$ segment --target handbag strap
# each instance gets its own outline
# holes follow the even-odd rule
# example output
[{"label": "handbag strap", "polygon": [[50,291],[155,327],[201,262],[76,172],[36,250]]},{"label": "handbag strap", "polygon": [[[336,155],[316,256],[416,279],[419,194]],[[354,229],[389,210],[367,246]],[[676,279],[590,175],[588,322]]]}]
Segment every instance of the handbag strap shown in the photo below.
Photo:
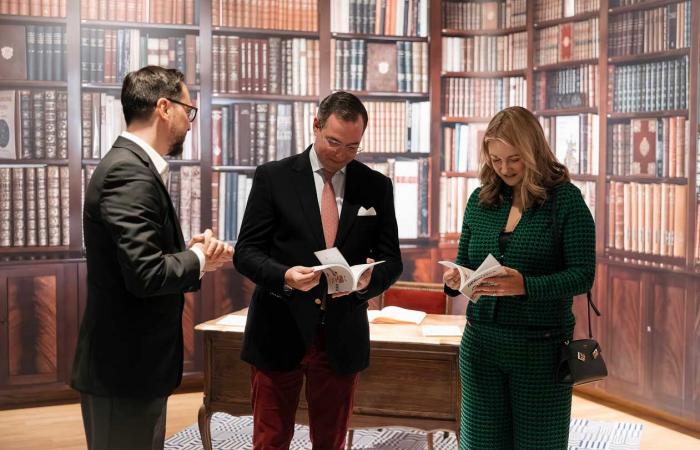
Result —
[{"label": "handbag strap", "polygon": [[[553,188],[551,192],[552,229],[554,236],[555,249],[558,249],[559,261],[563,263],[563,242],[559,233],[557,222],[557,196]],[[592,299],[592,295],[591,290],[587,290],[587,300],[588,306],[587,310],[588,314],[588,324],[589,338],[592,339],[591,309],[592,308],[597,316],[602,316]]]}]

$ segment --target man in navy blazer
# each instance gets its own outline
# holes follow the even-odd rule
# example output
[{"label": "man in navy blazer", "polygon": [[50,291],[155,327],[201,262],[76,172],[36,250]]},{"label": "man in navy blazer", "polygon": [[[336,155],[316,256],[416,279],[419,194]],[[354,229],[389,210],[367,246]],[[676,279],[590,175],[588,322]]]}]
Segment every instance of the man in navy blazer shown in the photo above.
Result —
[{"label": "man in navy blazer", "polygon": [[[314,449],[343,449],[358,373],[369,365],[369,329],[366,311],[368,300],[382,293],[398,279],[402,268],[391,180],[355,160],[368,119],[366,109],[358,98],[349,93],[337,92],[321,101],[314,123],[315,142],[302,153],[282,160],[261,165],[256,171],[234,255],[234,266],[256,284],[249,308],[241,358],[252,365],[252,400],[254,420],[253,449],[287,449],[293,436],[294,420],[302,383],[306,379],[306,397],[309,408],[310,434]],[[351,265],[380,260],[385,261],[364,274],[357,292],[327,295],[326,279],[310,267],[320,264],[313,252],[336,246]]]}]

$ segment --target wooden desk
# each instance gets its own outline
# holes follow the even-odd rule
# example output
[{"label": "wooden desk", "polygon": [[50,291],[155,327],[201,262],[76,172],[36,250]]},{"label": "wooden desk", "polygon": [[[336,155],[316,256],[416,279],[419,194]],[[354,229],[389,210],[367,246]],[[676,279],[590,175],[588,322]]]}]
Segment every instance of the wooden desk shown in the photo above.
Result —
[{"label": "wooden desk", "polygon": [[[459,388],[458,349],[460,337],[423,337],[419,325],[370,324],[371,352],[370,367],[361,373],[356,391],[351,428],[398,426],[412,427],[429,431],[436,430],[459,431]],[[195,329],[204,334],[204,396],[198,419],[204,450],[212,450],[210,420],[213,412],[223,412],[233,415],[251,415],[250,394],[250,366],[239,359],[243,333],[243,326],[217,324],[220,318],[197,325]],[[463,330],[465,323],[465,316],[428,315],[420,325],[456,325]],[[296,419],[297,423],[309,423],[303,394]],[[246,316],[246,309],[232,314]]]}]

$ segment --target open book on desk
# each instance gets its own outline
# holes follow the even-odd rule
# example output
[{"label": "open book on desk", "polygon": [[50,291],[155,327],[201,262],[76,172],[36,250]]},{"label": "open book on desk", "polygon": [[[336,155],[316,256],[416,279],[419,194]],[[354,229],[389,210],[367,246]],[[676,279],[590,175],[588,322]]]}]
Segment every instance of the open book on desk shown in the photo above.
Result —
[{"label": "open book on desk", "polygon": [[350,266],[337,248],[334,247],[324,250],[313,252],[322,264],[311,268],[315,271],[321,271],[325,274],[327,281],[328,289],[327,293],[331,294],[339,292],[353,292],[358,290],[358,282],[363,273],[372,267],[385,261],[378,261],[373,263],[361,264]]},{"label": "open book on desk", "polygon": [[426,312],[407,309],[395,306],[387,306],[380,310],[368,310],[367,313],[369,322],[377,324],[420,324],[426,316]]},{"label": "open book on desk", "polygon": [[460,274],[460,287],[458,290],[468,298],[471,302],[476,302],[479,298],[472,298],[472,292],[482,279],[494,276],[505,274],[505,270],[503,267],[492,254],[489,254],[482,263],[476,270],[472,270],[449,261],[439,261],[440,264],[451,269],[456,268]]}]

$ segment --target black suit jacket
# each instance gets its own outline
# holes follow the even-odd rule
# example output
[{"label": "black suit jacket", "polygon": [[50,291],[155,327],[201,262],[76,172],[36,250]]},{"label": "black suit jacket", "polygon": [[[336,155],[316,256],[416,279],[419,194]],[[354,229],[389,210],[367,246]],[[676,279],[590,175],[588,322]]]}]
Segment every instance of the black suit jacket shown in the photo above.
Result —
[{"label": "black suit jacket", "polygon": [[[262,165],[257,168],[233,258],[236,269],[257,284],[250,304],[242,349],[242,359],[263,370],[287,371],[297,367],[317,332],[322,310],[315,300],[325,297],[325,282],[308,292],[284,290],[284,273],[294,265],[311,266],[320,264],[313,252],[325,248],[320,212],[309,156],[310,147],[302,154]],[[370,285],[364,294],[355,293],[335,299],[327,297],[325,317],[325,344],[331,366],[339,373],[354,373],[369,365],[369,328],[366,312],[368,299],[380,294],[395,282],[402,270],[392,184],[388,178],[356,161],[347,164],[344,198],[335,245],[351,265],[365,263],[367,257],[387,261],[374,267]],[[377,216],[356,216],[361,206],[367,209],[374,207]]]},{"label": "black suit jacket", "polygon": [[102,396],[156,397],[169,395],[181,382],[183,353],[181,318],[184,302],[183,292],[198,289],[200,268],[197,256],[186,248],[176,214],[165,186],[145,151],[128,139],[120,137],[97,167],[86,190],[83,219],[88,273],[87,302],[80,330],[73,369],[72,386],[80,391]]}]

